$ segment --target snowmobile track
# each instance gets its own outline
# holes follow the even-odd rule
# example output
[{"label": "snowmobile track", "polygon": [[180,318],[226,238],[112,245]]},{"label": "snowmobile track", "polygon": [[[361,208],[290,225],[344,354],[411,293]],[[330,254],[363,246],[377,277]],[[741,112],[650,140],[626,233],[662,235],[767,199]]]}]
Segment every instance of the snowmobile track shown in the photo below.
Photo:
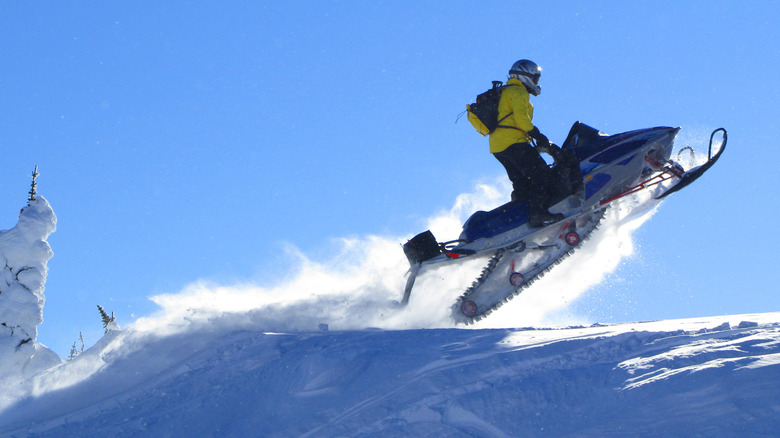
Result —
[{"label": "snowmobile track", "polygon": [[[548,272],[574,253],[585,241],[589,240],[593,232],[599,229],[608,207],[601,209],[595,225],[585,236],[581,236],[579,242],[570,249],[561,257],[544,269],[526,281],[492,307],[481,313],[472,317],[462,316],[467,319],[464,323],[468,325],[474,324],[490,315],[495,310],[507,303],[544,276]],[[487,280],[506,252],[524,245],[523,240],[511,246],[497,250],[482,270],[480,275],[466,290],[458,299],[452,307],[453,312],[461,313],[460,307],[479,286]]]}]

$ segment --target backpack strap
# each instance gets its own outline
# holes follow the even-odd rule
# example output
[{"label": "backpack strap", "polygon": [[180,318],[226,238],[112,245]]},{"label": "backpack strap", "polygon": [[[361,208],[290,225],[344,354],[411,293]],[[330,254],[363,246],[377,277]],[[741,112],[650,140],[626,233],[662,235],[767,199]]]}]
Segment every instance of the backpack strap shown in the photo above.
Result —
[{"label": "backpack strap", "polygon": [[[501,128],[514,129],[522,131],[522,129],[512,126],[500,125],[501,122],[513,114],[512,110],[507,115],[498,120],[497,124],[495,129]],[[512,86],[519,86],[516,84],[508,84],[504,86],[504,88]],[[503,94],[503,89],[502,92]]]},{"label": "backpack strap", "polygon": [[524,131],[520,128],[519,128],[512,126],[502,125],[498,125],[497,124],[496,129],[500,128],[513,129],[521,131]]}]

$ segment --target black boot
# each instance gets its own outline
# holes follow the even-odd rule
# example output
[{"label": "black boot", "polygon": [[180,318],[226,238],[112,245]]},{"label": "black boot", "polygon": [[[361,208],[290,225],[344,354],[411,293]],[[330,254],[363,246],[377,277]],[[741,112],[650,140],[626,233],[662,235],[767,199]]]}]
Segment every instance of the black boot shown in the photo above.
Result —
[{"label": "black boot", "polygon": [[533,228],[538,228],[555,223],[564,219],[564,215],[560,213],[552,213],[550,212],[540,204],[533,204],[529,204],[529,225]]}]

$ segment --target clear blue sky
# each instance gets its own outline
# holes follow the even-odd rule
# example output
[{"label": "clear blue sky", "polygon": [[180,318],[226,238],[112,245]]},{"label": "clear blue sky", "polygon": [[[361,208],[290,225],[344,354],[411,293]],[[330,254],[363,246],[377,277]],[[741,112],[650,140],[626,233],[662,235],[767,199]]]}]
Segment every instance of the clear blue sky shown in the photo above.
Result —
[{"label": "clear blue sky", "polygon": [[0,10],[0,145],[4,154],[0,171],[0,228],[11,228],[25,201],[32,167],[40,166],[39,192],[49,200],[59,218],[58,230],[50,239],[53,250],[39,340],[63,355],[82,330],[91,345],[100,333],[96,303],[117,314],[124,325],[154,309],[147,296],[177,291],[194,280],[271,282],[286,262],[278,257],[284,243],[291,243],[312,256],[326,255],[330,238],[374,233],[412,236],[430,214],[452,205],[456,196],[472,189],[475,181],[504,172],[481,137],[457,114],[495,79],[504,79],[509,66],[519,58],[531,58],[543,66],[542,93],[536,100],[535,124],[555,142],[561,142],[576,119],[610,133],[658,125],[678,126],[701,141],[720,125],[729,130],[729,151],[702,180],[666,201],[657,215],[636,234],[640,251],[607,282],[592,293],[592,302],[602,302],[609,320],[636,320],[780,310],[776,219],[778,215],[778,103],[780,99],[780,5],[776,2],[466,2],[183,2],[108,2],[5,3]]}]

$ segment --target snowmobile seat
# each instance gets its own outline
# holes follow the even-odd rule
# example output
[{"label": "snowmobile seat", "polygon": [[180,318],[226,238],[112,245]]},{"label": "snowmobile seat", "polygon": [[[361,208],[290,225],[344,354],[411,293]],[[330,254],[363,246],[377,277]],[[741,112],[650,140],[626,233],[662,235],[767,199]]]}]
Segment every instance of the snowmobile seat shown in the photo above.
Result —
[{"label": "snowmobile seat", "polygon": [[470,242],[483,237],[492,237],[520,226],[529,221],[529,212],[527,202],[510,202],[490,211],[476,211],[464,224],[460,239]]}]

